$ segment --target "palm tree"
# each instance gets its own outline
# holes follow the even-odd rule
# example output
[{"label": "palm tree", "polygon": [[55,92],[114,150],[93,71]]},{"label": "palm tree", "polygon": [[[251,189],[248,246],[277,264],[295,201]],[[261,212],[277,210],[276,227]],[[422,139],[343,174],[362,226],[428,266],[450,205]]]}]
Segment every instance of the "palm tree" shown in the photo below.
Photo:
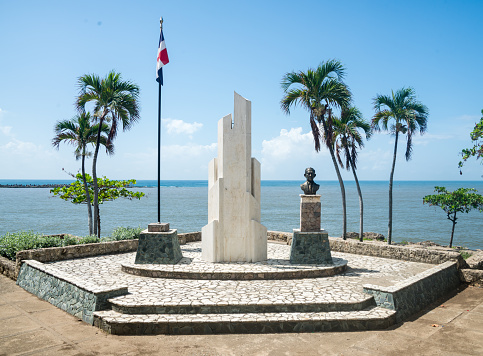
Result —
[{"label": "palm tree", "polygon": [[[410,160],[412,152],[412,137],[418,129],[420,134],[424,134],[427,127],[427,118],[429,114],[428,108],[416,99],[415,91],[411,88],[402,88],[395,93],[392,91],[392,96],[378,95],[373,99],[374,109],[377,111],[372,120],[372,127],[377,131],[383,130],[388,131],[395,135],[395,141],[393,159],[389,183],[389,207],[388,238],[388,244],[391,244],[392,238],[392,195],[394,171],[395,167],[399,134],[406,134],[407,139],[405,157],[407,162]],[[394,120],[390,127],[388,125],[390,119]]]},{"label": "palm tree", "polygon": [[[89,234],[93,235],[93,229],[92,214],[90,200],[90,196],[87,184],[85,169],[85,158],[91,155],[91,153],[87,151],[87,145],[90,144],[94,145],[97,140],[99,129],[99,125],[90,126],[90,122],[91,118],[90,113],[82,113],[69,120],[65,120],[57,122],[54,129],[55,133],[55,136],[52,141],[52,145],[58,149],[61,142],[65,142],[71,144],[77,148],[74,151],[76,159],[82,159],[81,168],[84,187],[87,199]],[[108,154],[113,154],[114,150],[112,144],[107,145],[107,135],[109,131],[108,125],[104,124],[100,128],[101,135],[100,138],[100,144],[104,145]]]},{"label": "palm tree", "polygon": [[350,108],[342,110],[340,119],[338,118],[334,118],[334,137],[337,159],[341,167],[344,168],[344,163],[341,156],[341,151],[345,158],[345,168],[348,170],[352,170],[356,184],[359,197],[360,213],[360,231],[359,238],[362,243],[363,239],[363,200],[360,186],[356,172],[357,154],[357,148],[362,148],[364,145],[363,138],[359,130],[360,128],[368,140],[371,135],[371,128],[369,123],[363,119],[362,113],[356,107],[350,107]]},{"label": "palm tree", "polygon": [[119,124],[122,123],[123,130],[128,130],[139,118],[139,105],[138,101],[139,93],[139,87],[134,83],[127,81],[123,81],[120,74],[112,71],[103,79],[94,74],[90,74],[82,76],[78,79],[78,83],[80,91],[76,104],[79,111],[85,110],[85,105],[91,102],[94,104],[94,109],[93,120],[99,123],[99,130],[93,158],[93,166],[92,171],[94,187],[94,233],[100,237],[100,232],[98,229],[98,213],[99,207],[97,177],[96,166],[100,143],[100,131],[102,126],[106,121],[110,123],[110,130],[106,143],[111,144],[112,140],[116,137]]},{"label": "palm tree", "polygon": [[[342,196],[343,218],[343,229],[342,238],[346,239],[346,208],[345,189],[335,156],[333,141],[333,125],[332,110],[346,108],[349,104],[351,100],[351,94],[349,89],[343,81],[344,73],[344,69],[341,63],[336,60],[330,60],[320,64],[315,70],[309,69],[305,72],[294,72],[286,73],[281,81],[282,88],[286,94],[281,101],[281,108],[286,114],[290,114],[290,108],[298,104],[307,109],[310,114],[310,123],[314,140],[316,152],[320,151],[320,142],[322,134],[324,142],[330,152],[339,182]],[[322,125],[323,133],[320,132],[319,125]],[[294,84],[295,88],[291,88]]]}]

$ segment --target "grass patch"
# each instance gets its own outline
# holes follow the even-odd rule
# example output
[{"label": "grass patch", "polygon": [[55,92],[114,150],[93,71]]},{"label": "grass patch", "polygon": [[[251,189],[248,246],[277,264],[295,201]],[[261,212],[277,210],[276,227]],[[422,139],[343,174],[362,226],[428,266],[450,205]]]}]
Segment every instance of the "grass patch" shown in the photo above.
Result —
[{"label": "grass patch", "polygon": [[460,254],[464,260],[468,259],[471,255],[472,257],[472,253],[470,253],[466,251],[462,251]]},{"label": "grass patch", "polygon": [[0,255],[11,260],[15,261],[17,252],[24,250],[38,249],[52,247],[62,247],[72,245],[103,242],[108,241],[116,241],[133,239],[137,239],[142,229],[141,227],[136,228],[126,227],[118,227],[113,231],[112,235],[108,237],[104,237],[100,240],[95,236],[78,237],[67,235],[63,237],[57,236],[48,236],[31,231],[23,231],[12,233],[7,233],[0,237]]}]

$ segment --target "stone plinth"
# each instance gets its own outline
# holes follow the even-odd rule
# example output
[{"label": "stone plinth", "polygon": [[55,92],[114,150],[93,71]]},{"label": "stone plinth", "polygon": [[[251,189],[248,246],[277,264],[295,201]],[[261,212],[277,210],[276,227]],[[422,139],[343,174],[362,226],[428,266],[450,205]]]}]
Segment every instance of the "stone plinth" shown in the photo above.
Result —
[{"label": "stone plinth", "polygon": [[318,232],[302,232],[298,229],[294,229],[293,234],[293,238],[291,247],[290,260],[291,264],[331,264],[332,260],[329,243],[328,234],[324,229]]},{"label": "stone plinth", "polygon": [[154,223],[148,224],[148,232],[167,232],[170,230],[169,227],[169,223],[161,223],[157,222],[159,223]]},{"label": "stone plinth", "polygon": [[135,260],[135,264],[176,264],[182,257],[180,245],[176,229],[171,229],[166,232],[151,232],[147,229],[141,232]]},{"label": "stone plinth", "polygon": [[267,228],[261,224],[260,193],[260,164],[256,159],[251,157],[251,102],[235,93],[234,104],[234,120],[230,114],[222,118],[218,123],[218,156],[210,162],[208,180],[208,224],[202,228],[202,259],[209,262],[254,262],[267,260]]},{"label": "stone plinth", "polygon": [[300,213],[300,229],[294,229],[293,234],[290,257],[291,264],[323,264],[332,263],[328,234],[325,230],[321,230],[321,210],[320,195],[309,195],[301,194]]},{"label": "stone plinth", "polygon": [[321,221],[321,208],[320,195],[307,195],[301,194],[300,211],[300,232],[315,232],[320,231]]}]

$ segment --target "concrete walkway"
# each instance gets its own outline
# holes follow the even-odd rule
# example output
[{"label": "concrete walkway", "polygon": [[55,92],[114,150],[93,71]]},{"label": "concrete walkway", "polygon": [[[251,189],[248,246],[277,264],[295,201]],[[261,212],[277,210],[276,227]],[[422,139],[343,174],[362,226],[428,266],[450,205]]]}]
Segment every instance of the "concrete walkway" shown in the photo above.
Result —
[{"label": "concrete walkway", "polygon": [[411,320],[385,331],[345,332],[298,334],[228,335],[149,336],[118,336],[106,334],[100,330],[83,322],[16,286],[14,281],[0,275],[0,355],[263,355],[464,355],[483,355],[483,288],[469,287],[451,295],[416,316]]}]

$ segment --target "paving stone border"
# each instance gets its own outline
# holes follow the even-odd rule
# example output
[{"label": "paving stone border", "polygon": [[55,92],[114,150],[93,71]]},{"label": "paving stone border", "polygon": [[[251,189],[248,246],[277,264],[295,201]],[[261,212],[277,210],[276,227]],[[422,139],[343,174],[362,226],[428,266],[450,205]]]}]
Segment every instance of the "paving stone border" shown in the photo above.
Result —
[{"label": "paving stone border", "polygon": [[114,287],[100,286],[84,281],[79,280],[72,276],[35,260],[24,260],[17,279],[17,285],[42,299],[92,325],[94,320],[93,311],[106,310],[109,306],[108,299],[119,296],[128,294],[128,287],[123,285]]},{"label": "paving stone border", "polygon": [[448,261],[418,274],[390,287],[384,287],[371,284],[367,284],[363,285],[363,292],[373,295],[377,305],[388,309],[396,311],[396,321],[401,322],[411,315],[419,311],[457,287],[460,281],[456,262]]}]

